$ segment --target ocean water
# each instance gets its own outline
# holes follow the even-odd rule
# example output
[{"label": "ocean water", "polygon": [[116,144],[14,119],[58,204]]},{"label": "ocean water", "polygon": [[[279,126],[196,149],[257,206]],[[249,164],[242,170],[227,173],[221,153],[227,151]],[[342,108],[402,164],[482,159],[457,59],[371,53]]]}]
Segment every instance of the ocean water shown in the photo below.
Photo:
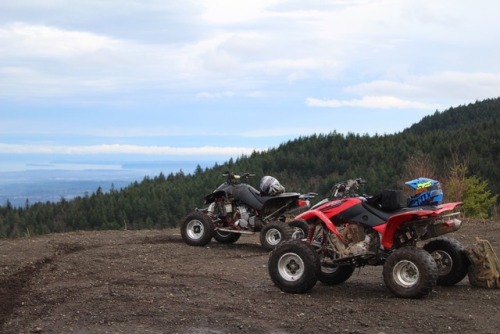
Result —
[{"label": "ocean water", "polygon": [[48,163],[35,163],[22,166],[23,170],[5,171],[0,170],[0,206],[9,203],[13,206],[20,207],[38,202],[57,202],[63,198],[67,200],[95,192],[100,187],[105,192],[109,191],[112,187],[117,190],[127,186],[136,181],[140,182],[146,177],[154,177],[162,173],[166,176],[171,173],[183,172],[190,175],[198,165],[203,168],[211,167],[216,163],[212,161],[133,161],[131,162],[81,163],[54,162]]}]

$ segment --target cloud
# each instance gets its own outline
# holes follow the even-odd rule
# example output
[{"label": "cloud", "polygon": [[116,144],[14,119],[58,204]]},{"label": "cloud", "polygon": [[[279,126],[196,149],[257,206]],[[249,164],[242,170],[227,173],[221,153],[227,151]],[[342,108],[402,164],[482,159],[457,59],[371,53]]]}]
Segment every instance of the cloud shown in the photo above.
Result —
[{"label": "cloud", "polygon": [[[15,22],[0,27],[0,73],[3,79],[0,83],[0,97],[13,98],[80,96],[88,93],[105,95],[111,93],[123,93],[133,91],[139,93],[164,90],[179,91],[205,86],[209,79],[213,78],[214,73],[223,69],[222,65],[208,65],[206,60],[216,47],[226,39],[225,35],[211,37],[181,44],[175,43],[152,43],[115,38],[99,33],[65,29],[54,26]],[[223,64],[228,63],[227,59],[218,59]]]},{"label": "cloud", "polygon": [[130,79],[123,75],[121,69],[127,64],[127,57],[126,48],[132,53],[135,48],[125,42],[102,35],[88,32],[61,29],[56,27],[41,25],[33,25],[17,22],[0,27],[0,73],[4,79],[0,83],[0,97],[25,100],[35,97],[56,97],[80,95],[90,92],[108,93],[126,86]]},{"label": "cloud", "polygon": [[31,58],[41,58],[62,59],[93,54],[107,50],[115,49],[120,43],[119,41],[109,37],[88,32],[65,30],[49,26],[41,25],[32,25],[21,22],[12,23],[0,28],[0,48],[2,51],[2,58],[12,57]]},{"label": "cloud", "polygon": [[[295,1],[277,0],[259,0],[241,3],[222,0],[187,1],[182,4],[163,4],[160,0],[139,5],[136,1],[122,1],[118,9],[115,2],[79,2],[69,5],[62,1],[51,1],[51,6],[25,0],[20,0],[21,4],[9,5],[0,29],[0,97],[14,99],[36,97],[67,97],[95,94],[112,97],[116,95],[141,98],[145,92],[160,100],[164,94],[211,98],[234,98],[231,94],[215,92],[262,91],[278,88],[285,95],[291,86],[302,89],[301,85],[340,85],[346,82],[346,76],[357,74],[357,81],[367,81],[368,77],[376,79],[365,87],[391,83],[390,73],[401,64],[414,69],[412,75],[433,75],[437,67],[478,67],[475,54],[485,49],[481,43],[487,43],[489,52],[482,55],[494,63],[499,48],[484,38],[486,30],[495,31],[495,10],[483,12],[477,5],[457,4],[451,12],[447,6],[431,1],[386,1],[360,0],[314,1],[305,5]],[[394,96],[400,99],[414,101],[410,96],[387,92],[357,94],[361,96]],[[55,19],[61,13],[71,13],[70,17],[78,16],[78,23],[73,25],[68,20]],[[164,35],[178,30],[183,37],[177,40]],[[343,91],[363,89],[362,84],[343,88]],[[475,44],[474,53],[469,52],[469,42]],[[490,25],[474,24],[482,19]],[[172,17],[182,17],[182,23]],[[402,82],[412,89],[411,83]],[[482,90],[476,86],[472,91]]]},{"label": "cloud", "polygon": [[[222,0],[150,1],[48,1],[19,0],[0,4],[0,88],[1,111],[0,134],[20,134],[13,143],[42,133],[48,139],[77,134],[87,143],[116,142],[112,137],[128,137],[126,144],[136,140],[145,145],[144,136],[169,137],[167,141],[150,141],[145,144],[194,143],[191,134],[226,140],[220,136],[236,136],[249,129],[248,135],[274,137],[301,133],[300,128],[314,129],[314,121],[306,119],[307,107],[344,108],[376,117],[371,109],[418,109],[424,112],[498,95],[500,64],[497,60],[500,49],[499,44],[490,42],[499,27],[498,13],[499,1],[457,2],[451,11],[447,4],[430,0],[321,0],[309,2],[286,0],[227,1]],[[248,117],[235,127],[234,114]],[[348,124],[348,131],[359,131],[359,124]],[[329,130],[337,130],[342,122],[335,122]],[[61,141],[64,145],[79,142],[72,136],[73,142]],[[407,112],[403,121],[410,119]]]},{"label": "cloud", "polygon": [[209,22],[219,24],[225,24],[238,23],[260,19],[271,15],[269,9],[278,4],[286,2],[282,0],[262,0],[244,1],[210,0],[204,0],[200,2],[203,3],[204,11],[201,17]]},{"label": "cloud", "polygon": [[201,99],[216,99],[223,98],[232,97],[236,94],[234,92],[230,91],[226,91],[222,92],[218,92],[214,93],[204,92],[198,93],[196,96],[196,98]]},{"label": "cloud", "polygon": [[56,145],[33,145],[11,144],[0,144],[0,154],[65,154],[70,155],[93,154],[115,154],[154,155],[175,155],[179,156],[198,155],[229,155],[238,156],[244,154],[250,154],[255,151],[263,151],[261,149],[246,147],[229,147],[211,146],[189,147],[153,146],[114,144],[86,145],[78,146]]},{"label": "cloud", "polygon": [[245,92],[238,95],[250,96],[262,90],[255,88],[266,82],[263,73],[280,76],[297,70],[319,68],[321,63],[314,65],[312,59],[290,59],[270,60],[267,45],[272,42],[255,33],[231,33],[222,31],[212,32],[201,38],[181,43],[151,43],[114,38],[103,34],[58,28],[53,26],[17,22],[0,26],[0,73],[3,79],[0,83],[0,97],[11,99],[28,99],[46,97],[77,97],[91,94],[105,96],[135,92],[127,95],[127,99],[147,93],[159,98],[163,92],[170,94],[191,94],[203,98],[214,98],[209,91],[223,91],[222,96],[217,93],[217,98],[233,96],[230,90],[239,90]]},{"label": "cloud", "polygon": [[[432,101],[451,101],[455,104],[461,104],[465,102],[471,102],[497,96],[500,91],[500,73],[490,72],[439,71],[431,73],[416,75],[403,74],[394,79],[375,80],[370,82],[362,83],[344,88],[344,92],[365,96],[396,96],[400,99],[407,101],[405,103],[393,101],[394,105],[404,105],[411,107],[415,100],[425,100],[430,108],[446,108],[450,106],[436,103],[429,103]],[[417,102],[414,108],[421,108],[426,109],[425,104],[421,104]],[[391,105],[390,101],[387,101]]]},{"label": "cloud", "polygon": [[406,109],[435,109],[435,106],[423,103],[401,99],[393,96],[365,96],[364,98],[353,100],[319,99],[315,98],[306,98],[306,105],[310,107],[325,107],[329,108],[352,107],[374,108],[379,109],[387,109],[391,108]]}]

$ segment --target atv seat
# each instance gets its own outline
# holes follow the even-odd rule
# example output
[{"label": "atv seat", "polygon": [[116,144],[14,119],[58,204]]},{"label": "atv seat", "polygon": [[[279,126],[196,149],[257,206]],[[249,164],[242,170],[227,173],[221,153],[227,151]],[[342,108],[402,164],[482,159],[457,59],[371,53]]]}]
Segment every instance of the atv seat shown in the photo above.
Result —
[{"label": "atv seat", "polygon": [[397,190],[393,190],[385,189],[378,195],[367,198],[367,203],[374,207],[379,209],[385,212],[394,212],[402,207],[402,202],[403,195],[401,191]]}]

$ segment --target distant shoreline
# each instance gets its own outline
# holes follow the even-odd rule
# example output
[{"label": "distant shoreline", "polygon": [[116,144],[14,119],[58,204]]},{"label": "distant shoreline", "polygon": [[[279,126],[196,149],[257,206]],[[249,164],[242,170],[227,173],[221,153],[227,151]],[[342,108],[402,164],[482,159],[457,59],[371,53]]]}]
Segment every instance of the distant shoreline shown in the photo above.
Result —
[{"label": "distant shoreline", "polygon": [[75,169],[32,169],[21,171],[0,171],[0,206],[5,206],[8,202],[14,207],[24,207],[27,199],[30,205],[40,202],[58,202],[63,198],[68,201],[79,196],[91,195],[100,187],[103,192],[109,192],[112,187],[117,190],[125,187],[136,181],[140,182],[146,177],[155,177],[162,173],[166,175],[182,171],[187,174],[193,173],[198,165],[204,167],[213,166],[214,162],[174,162],[134,162],[123,164],[128,168],[106,169],[85,169],[81,170]]}]

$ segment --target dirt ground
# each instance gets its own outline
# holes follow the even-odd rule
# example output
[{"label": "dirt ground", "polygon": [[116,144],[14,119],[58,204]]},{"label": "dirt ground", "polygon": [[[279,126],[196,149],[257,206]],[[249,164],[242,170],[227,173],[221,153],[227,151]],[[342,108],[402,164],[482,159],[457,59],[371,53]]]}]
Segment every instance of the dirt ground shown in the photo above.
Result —
[{"label": "dirt ground", "polygon": [[[272,284],[267,271],[268,253],[258,244],[258,235],[244,236],[233,245],[223,245],[213,241],[206,247],[193,247],[183,243],[178,229],[161,230],[84,232],[58,234],[12,240],[0,240],[0,333],[271,333],[275,334],[302,333],[500,333],[500,289],[484,289],[471,286],[467,277],[454,287],[436,287],[430,295],[420,300],[397,299],[385,287],[382,277],[382,267],[364,267],[345,283],[335,286],[328,286],[318,283],[308,294],[285,294]],[[494,222],[464,222],[464,227],[452,235],[466,246],[475,244],[475,236],[488,239],[500,255],[500,221]]]}]

